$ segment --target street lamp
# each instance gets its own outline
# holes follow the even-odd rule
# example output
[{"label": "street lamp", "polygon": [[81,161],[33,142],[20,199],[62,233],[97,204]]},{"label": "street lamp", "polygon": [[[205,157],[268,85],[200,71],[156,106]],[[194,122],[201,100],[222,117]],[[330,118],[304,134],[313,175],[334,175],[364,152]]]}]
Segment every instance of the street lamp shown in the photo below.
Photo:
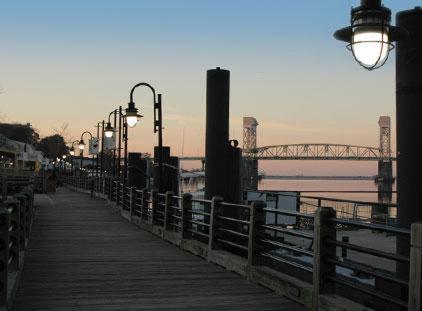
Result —
[{"label": "street lamp", "polygon": [[159,172],[158,179],[159,191],[163,190],[162,189],[163,163],[163,157],[162,134],[162,109],[161,94],[156,94],[155,90],[152,86],[147,83],[138,83],[131,89],[130,96],[130,101],[126,110],[126,121],[129,127],[135,126],[138,121],[138,118],[143,116],[138,115],[138,111],[133,100],[133,94],[136,88],[141,86],[145,86],[151,90],[153,94],[154,110],[154,133],[158,133],[158,166]]},{"label": "street lamp", "polygon": [[361,5],[351,10],[351,26],[340,29],[334,33],[334,37],[338,40],[343,41],[348,43],[347,47],[352,53],[356,61],[362,66],[368,70],[376,69],[382,66],[388,58],[390,50],[394,48],[393,42],[397,41],[407,36],[407,31],[402,28],[391,25],[391,10],[383,6],[380,0],[361,0]]},{"label": "street lamp", "polygon": [[[122,107],[120,105],[119,109],[115,109],[109,113],[108,117],[108,121],[104,129],[104,133],[105,137],[110,138],[112,138],[118,131],[118,165],[116,165],[116,151],[114,147],[113,151],[113,176],[115,176],[117,170],[117,174],[120,178],[120,168],[121,150],[122,128],[122,119],[124,119],[124,115],[122,111]],[[114,122],[112,127],[111,121],[111,117],[114,113]],[[117,130],[117,128],[117,114],[119,117],[119,125]]]},{"label": "street lamp", "polygon": [[79,143],[79,141],[77,140],[73,141],[71,144],[71,149],[70,147],[69,152],[71,156],[71,162],[73,168],[74,165],[74,161],[75,149],[74,147],[75,143]]},{"label": "street lamp", "polygon": [[83,137],[85,134],[89,134],[90,136],[91,141],[93,137],[92,134],[88,131],[86,131],[82,133],[81,136],[79,143],[80,155],[80,167],[82,170],[83,160],[83,152],[85,148],[85,143],[83,139]]}]

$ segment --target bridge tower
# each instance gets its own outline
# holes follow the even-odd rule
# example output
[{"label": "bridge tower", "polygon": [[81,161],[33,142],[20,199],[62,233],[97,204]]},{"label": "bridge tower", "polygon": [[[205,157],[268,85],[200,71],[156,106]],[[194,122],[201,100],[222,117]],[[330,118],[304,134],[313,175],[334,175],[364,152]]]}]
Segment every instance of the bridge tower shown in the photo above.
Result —
[{"label": "bridge tower", "polygon": [[249,152],[257,147],[257,129],[258,123],[256,119],[252,117],[243,117],[243,150]]},{"label": "bridge tower", "polygon": [[257,147],[257,128],[258,124],[257,120],[253,117],[243,117],[243,157],[242,188],[250,190],[257,190],[258,186],[258,159],[252,159],[249,155],[254,152]]},{"label": "bridge tower", "polygon": [[391,203],[392,197],[392,186],[394,181],[393,176],[392,169],[392,165],[391,134],[391,118],[388,116],[381,116],[379,119],[380,137],[379,135],[380,140],[379,144],[380,154],[380,159],[378,162],[378,175],[376,180],[378,187],[378,201],[385,203]]}]

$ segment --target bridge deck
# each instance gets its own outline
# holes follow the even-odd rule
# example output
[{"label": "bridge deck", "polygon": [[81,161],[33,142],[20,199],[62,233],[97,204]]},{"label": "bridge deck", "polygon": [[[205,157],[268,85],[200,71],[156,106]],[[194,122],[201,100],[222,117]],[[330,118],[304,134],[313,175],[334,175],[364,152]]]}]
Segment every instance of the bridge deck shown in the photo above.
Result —
[{"label": "bridge deck", "polygon": [[188,253],[124,221],[109,208],[103,200],[90,198],[86,195],[63,189],[53,195],[37,195],[36,200],[36,217],[27,254],[21,283],[16,298],[14,310],[192,310],[302,310],[303,308],[295,303],[276,295],[271,291],[249,282],[235,274]]}]

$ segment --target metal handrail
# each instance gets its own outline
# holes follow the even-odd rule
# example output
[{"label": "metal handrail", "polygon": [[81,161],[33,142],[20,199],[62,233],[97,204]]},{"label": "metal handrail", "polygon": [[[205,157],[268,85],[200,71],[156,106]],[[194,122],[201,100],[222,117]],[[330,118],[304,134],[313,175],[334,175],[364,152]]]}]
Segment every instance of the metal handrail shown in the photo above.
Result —
[{"label": "metal handrail", "polygon": [[279,247],[285,249],[302,254],[308,256],[312,257],[314,256],[313,252],[297,247],[292,246],[282,243],[267,239],[261,239],[260,241],[264,243]]},{"label": "metal handrail", "polygon": [[391,274],[389,274],[378,269],[374,269],[355,262],[349,261],[340,261],[335,259],[327,258],[326,261],[332,264],[353,270],[357,270],[361,272],[387,280],[398,284],[403,286],[408,287],[408,282],[405,280],[398,278]]},{"label": "metal handrail", "polygon": [[314,219],[314,215],[306,214],[298,212],[288,211],[278,209],[270,208],[264,208],[263,210],[267,212],[271,212],[272,213],[285,215],[290,216],[297,216],[310,219]]},{"label": "metal handrail", "polygon": [[387,233],[393,233],[403,235],[410,235],[410,229],[395,227],[376,224],[358,222],[358,221],[340,219],[336,218],[332,218],[328,220],[328,221],[335,224],[340,224],[350,226],[352,226],[364,229],[374,230]]},{"label": "metal handrail", "polygon": [[388,259],[396,261],[405,263],[409,263],[410,261],[409,257],[402,256],[397,254],[391,253],[386,252],[374,249],[361,246],[340,241],[335,241],[328,239],[325,242],[330,245],[334,245],[335,246],[344,248],[363,253],[375,256],[381,258]]},{"label": "metal handrail", "polygon": [[262,225],[261,227],[264,229],[271,230],[282,233],[290,235],[308,239],[313,240],[314,238],[313,234],[309,234],[309,233],[292,230],[286,229],[280,227],[276,227],[272,225]]},{"label": "metal handrail", "polygon": [[354,282],[350,281],[344,277],[338,276],[338,275],[334,277],[332,276],[327,276],[327,280],[347,287],[352,288],[359,291],[377,298],[390,302],[407,309],[408,306],[406,302],[397,299],[393,297],[381,292],[368,287],[365,287]]},{"label": "metal handrail", "polygon": [[232,222],[239,223],[247,225],[250,225],[250,221],[242,220],[231,217],[222,216],[220,215],[216,215],[217,218],[223,220],[229,221]]},{"label": "metal handrail", "polygon": [[[357,200],[341,199],[325,197],[301,195],[300,193],[294,194],[279,193],[281,192],[279,191],[258,191],[259,193],[263,193],[276,194],[285,197],[293,197],[298,198],[309,199],[325,201],[339,202],[346,203],[357,203],[367,205],[374,205],[382,207],[397,207],[397,204],[393,203],[382,203],[363,201]],[[295,192],[293,191],[285,191],[288,192]]]}]

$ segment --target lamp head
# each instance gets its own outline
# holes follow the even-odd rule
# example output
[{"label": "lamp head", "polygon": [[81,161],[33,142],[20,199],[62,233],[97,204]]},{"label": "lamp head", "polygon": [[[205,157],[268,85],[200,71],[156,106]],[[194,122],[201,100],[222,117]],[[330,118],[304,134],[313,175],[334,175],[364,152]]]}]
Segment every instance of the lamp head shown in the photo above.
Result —
[{"label": "lamp head", "polygon": [[125,109],[126,114],[125,115],[126,122],[128,125],[128,126],[132,128],[135,127],[138,122],[138,119],[143,116],[138,114],[138,110],[135,106],[135,102],[131,102],[128,104],[128,108]]},{"label": "lamp head", "polygon": [[72,147],[71,147],[69,152],[71,156],[74,156],[75,152],[73,145]]},{"label": "lamp head", "polygon": [[82,138],[79,142],[79,148],[81,151],[85,149],[85,144],[83,139]]},{"label": "lamp head", "polygon": [[369,70],[377,69],[383,65],[388,58],[390,52],[395,46],[391,43],[401,39],[407,36],[407,31],[401,28],[397,27],[391,25],[391,10],[381,5],[381,0],[362,0],[361,5],[351,10],[351,26],[340,29],[334,33],[334,37],[338,40],[343,41],[348,43],[347,48],[352,51],[354,57],[360,65]]},{"label": "lamp head", "polygon": [[110,138],[113,136],[114,131],[113,127],[112,127],[110,122],[108,122],[105,128],[104,135],[105,133],[105,137]]}]

